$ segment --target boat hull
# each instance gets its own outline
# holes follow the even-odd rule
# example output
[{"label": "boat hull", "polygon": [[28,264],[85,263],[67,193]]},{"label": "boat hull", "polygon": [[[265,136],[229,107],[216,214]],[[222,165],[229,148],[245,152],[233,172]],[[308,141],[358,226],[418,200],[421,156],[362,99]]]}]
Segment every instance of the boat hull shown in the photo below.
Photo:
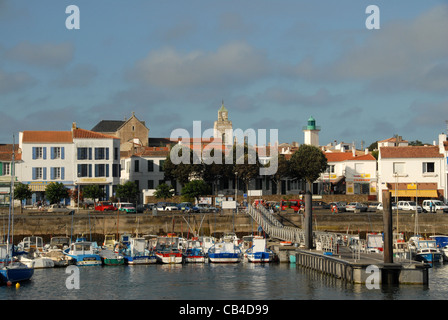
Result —
[{"label": "boat hull", "polygon": [[417,261],[419,261],[429,263],[437,262],[441,261],[442,257],[442,254],[440,253],[422,253],[420,254],[416,254],[415,259]]},{"label": "boat hull", "polygon": [[135,257],[127,256],[129,257],[125,257],[125,260],[128,265],[132,265],[149,264],[153,264],[157,262],[157,260],[155,256],[133,256]]},{"label": "boat hull", "polygon": [[34,273],[34,268],[30,268],[26,266],[20,267],[9,266],[1,269],[0,270],[0,283],[5,284],[9,284],[30,280]]},{"label": "boat hull", "polygon": [[181,253],[156,253],[157,261],[164,264],[178,264],[182,263],[183,257]]},{"label": "boat hull", "polygon": [[110,266],[123,265],[125,263],[125,259],[123,258],[102,258],[102,261],[103,265]]},{"label": "boat hull", "polygon": [[234,253],[219,253],[215,254],[213,253],[209,253],[209,258],[210,262],[215,263],[237,263],[241,261],[241,257],[240,254]]},{"label": "boat hull", "polygon": [[185,262],[190,263],[205,263],[205,256],[186,256],[185,258]]},{"label": "boat hull", "polygon": [[75,264],[78,266],[95,266],[102,265],[102,262],[100,256],[94,255],[90,255],[86,256],[72,256],[72,258],[74,258],[76,262]]},{"label": "boat hull", "polygon": [[256,263],[268,263],[273,261],[273,257],[271,253],[267,252],[254,252],[256,253],[251,253],[247,255],[247,258],[249,262]]}]

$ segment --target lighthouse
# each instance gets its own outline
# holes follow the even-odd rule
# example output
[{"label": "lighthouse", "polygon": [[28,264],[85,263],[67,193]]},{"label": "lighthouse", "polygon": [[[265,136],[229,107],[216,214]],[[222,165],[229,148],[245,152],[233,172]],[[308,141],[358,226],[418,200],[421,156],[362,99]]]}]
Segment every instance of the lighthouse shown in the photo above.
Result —
[{"label": "lighthouse", "polygon": [[312,145],[318,147],[319,147],[319,135],[320,127],[316,126],[316,120],[311,116],[308,120],[307,126],[303,126],[304,138],[304,144],[308,145]]}]

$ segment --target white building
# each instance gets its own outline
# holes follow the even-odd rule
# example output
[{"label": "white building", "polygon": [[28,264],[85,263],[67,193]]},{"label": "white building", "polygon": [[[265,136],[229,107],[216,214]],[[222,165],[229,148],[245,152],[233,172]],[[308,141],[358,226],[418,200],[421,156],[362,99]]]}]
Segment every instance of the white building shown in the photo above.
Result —
[{"label": "white building", "polygon": [[[44,199],[45,188],[49,183],[58,182],[64,184],[67,188],[72,189],[79,185],[98,184],[104,190],[106,199],[112,195],[115,187],[119,182],[119,152],[120,140],[114,137],[78,128],[74,122],[71,131],[24,131],[19,133],[19,151],[21,160],[17,163],[16,174],[19,181],[29,185],[33,193],[32,202]],[[67,204],[70,199],[66,199]]]},{"label": "white building", "polygon": [[438,146],[398,146],[396,147],[380,147],[378,161],[378,181],[379,201],[382,201],[382,192],[388,190],[398,200],[415,200],[417,197],[419,202],[424,199],[441,199],[446,198],[446,158]]},{"label": "white building", "polygon": [[324,153],[327,159],[327,171],[321,175],[317,182],[319,186],[319,190],[314,190],[318,193],[353,194],[366,194],[372,196],[376,196],[377,192],[376,188],[377,184],[376,173],[376,160],[371,154],[366,151],[361,154],[354,150],[351,152],[328,152]]},{"label": "white building", "polygon": [[[122,152],[121,163],[121,183],[123,184],[129,181],[135,182],[142,198],[142,203],[145,203],[146,196],[153,196],[157,186],[165,182],[165,179],[163,169],[163,163],[169,154],[170,150],[169,147],[142,147],[133,154],[132,152],[126,153]],[[178,183],[174,183],[173,188],[174,186],[175,191],[180,191],[180,187]],[[165,183],[170,184],[171,182],[168,181]]]}]

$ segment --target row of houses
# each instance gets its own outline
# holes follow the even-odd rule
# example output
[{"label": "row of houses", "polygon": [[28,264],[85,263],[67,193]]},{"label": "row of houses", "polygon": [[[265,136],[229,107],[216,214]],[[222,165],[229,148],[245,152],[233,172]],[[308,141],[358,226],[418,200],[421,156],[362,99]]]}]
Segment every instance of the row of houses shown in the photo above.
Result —
[{"label": "row of houses", "polygon": [[[115,195],[117,185],[132,181],[136,183],[140,191],[140,202],[145,202],[146,196],[151,196],[159,184],[167,182],[172,185],[178,195],[182,187],[177,181],[166,181],[163,170],[163,163],[170,153],[170,147],[182,141],[168,138],[151,138],[145,122],[137,119],[133,113],[131,118],[120,121],[101,121],[91,130],[81,129],[73,122],[71,129],[66,131],[23,131],[19,133],[19,141],[14,147],[16,180],[28,185],[33,193],[31,204],[44,199],[45,186],[53,182],[62,182],[69,190],[85,185],[96,184],[103,188],[106,200]],[[326,146],[319,146],[329,162],[327,169],[313,185],[313,194],[328,194],[367,195],[370,200],[382,201],[382,191],[388,190],[399,199],[416,199],[437,198],[445,201],[448,197],[447,192],[448,162],[447,163],[448,145],[446,134],[440,134],[437,141],[432,145],[420,146],[410,146],[408,142],[398,137],[378,141],[378,155],[376,159],[368,150],[356,150],[351,143],[332,143]],[[214,194],[235,195],[235,191],[239,194],[267,195],[274,194],[296,194],[304,192],[306,187],[304,182],[285,178],[278,184],[273,182],[270,176],[259,176],[251,182],[247,191],[244,183],[235,175],[235,179],[217,179],[214,189]],[[9,203],[10,184],[12,171],[11,163],[13,148],[12,144],[0,145],[0,205]],[[318,130],[314,119],[310,117],[308,126],[304,127],[305,143],[318,144]],[[276,145],[279,154],[283,154],[288,160],[299,147],[298,143]],[[219,111],[218,121],[226,121],[227,129],[230,122],[226,110],[223,105]],[[221,139],[221,133],[217,131],[217,137]],[[269,162],[269,154],[263,160]],[[219,131],[219,122],[215,129]],[[71,201],[66,199],[67,204]]]}]

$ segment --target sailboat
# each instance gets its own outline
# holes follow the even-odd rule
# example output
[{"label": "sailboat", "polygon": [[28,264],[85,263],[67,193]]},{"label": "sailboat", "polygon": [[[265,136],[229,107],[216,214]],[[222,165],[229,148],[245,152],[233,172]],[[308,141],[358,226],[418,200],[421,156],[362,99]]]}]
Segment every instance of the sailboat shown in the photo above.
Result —
[{"label": "sailboat", "polygon": [[[8,224],[8,234],[6,244],[2,244],[0,247],[0,259],[2,262],[2,266],[0,269],[0,283],[3,284],[11,285],[18,282],[30,280],[34,273],[34,268],[13,260],[13,256],[14,252],[13,247],[13,230],[14,202],[14,178],[15,174],[14,165],[15,160],[14,143],[14,137],[13,135],[12,154],[11,185]],[[10,239],[11,235],[11,244],[9,243]]]}]

